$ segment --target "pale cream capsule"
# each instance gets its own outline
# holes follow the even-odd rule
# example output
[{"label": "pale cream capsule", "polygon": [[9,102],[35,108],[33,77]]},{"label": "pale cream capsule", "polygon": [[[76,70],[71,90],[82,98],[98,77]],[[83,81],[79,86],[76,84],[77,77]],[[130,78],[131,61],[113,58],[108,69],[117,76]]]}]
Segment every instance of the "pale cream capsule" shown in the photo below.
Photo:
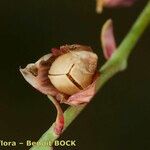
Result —
[{"label": "pale cream capsule", "polygon": [[95,53],[88,51],[71,51],[58,57],[52,64],[49,71],[49,78],[54,87],[58,89],[59,91],[69,95],[76,93],[85,88],[92,82],[93,76],[95,73],[95,69],[96,71],[98,57],[97,56]]}]

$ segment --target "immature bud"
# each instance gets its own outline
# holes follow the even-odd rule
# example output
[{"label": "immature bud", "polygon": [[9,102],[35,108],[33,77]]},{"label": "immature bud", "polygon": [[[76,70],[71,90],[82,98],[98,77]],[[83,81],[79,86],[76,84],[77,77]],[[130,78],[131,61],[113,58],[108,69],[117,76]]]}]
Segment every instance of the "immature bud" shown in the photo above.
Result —
[{"label": "immature bud", "polygon": [[117,48],[116,47],[116,43],[113,30],[113,21],[110,19],[106,21],[102,28],[101,35],[100,34],[101,38],[102,48],[104,56],[107,60],[110,59],[110,58],[114,52],[115,52]]},{"label": "immature bud", "polygon": [[93,79],[93,74],[94,76],[97,65],[97,59],[98,59],[97,55],[92,52],[88,51],[81,50],[79,51],[71,51],[56,58],[57,59],[53,62],[49,71],[49,78],[51,82],[54,86],[57,89],[61,92],[65,93],[66,94],[71,95],[78,92],[82,90],[92,83]]}]

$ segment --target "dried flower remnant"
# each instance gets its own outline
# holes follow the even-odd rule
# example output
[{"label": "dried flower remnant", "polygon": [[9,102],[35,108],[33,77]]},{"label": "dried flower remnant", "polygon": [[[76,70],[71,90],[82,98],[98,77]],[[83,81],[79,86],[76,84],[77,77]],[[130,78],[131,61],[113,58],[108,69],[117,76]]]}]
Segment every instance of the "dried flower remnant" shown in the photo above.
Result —
[{"label": "dried flower remnant", "polygon": [[[80,45],[73,44],[75,45],[69,45],[61,46],[60,49],[52,49],[52,53],[46,55],[39,59],[36,63],[30,64],[25,68],[20,70],[26,81],[28,82],[35,88],[41,92],[47,95],[50,95],[54,97],[60,102],[63,103],[72,104],[67,101],[69,97],[80,92],[84,91],[92,85],[95,76],[97,72],[96,73],[97,62],[98,58],[96,54],[91,51],[93,50],[89,47]],[[81,101],[76,103],[78,104],[82,103],[82,98]],[[89,101],[88,99],[87,102]]]},{"label": "dried flower remnant", "polygon": [[98,72],[96,71],[98,58],[96,54],[94,53],[90,47],[75,44],[73,45],[68,45],[62,46],[58,49],[52,49],[52,53],[46,55],[39,59],[36,63],[28,64],[24,69],[20,69],[20,71],[27,82],[29,83],[35,88],[44,94],[48,95],[57,100],[57,101],[53,100],[53,102],[57,109],[57,116],[55,130],[56,128],[56,134],[60,134],[63,128],[64,122],[63,113],[59,105],[61,103],[65,103],[71,105],[79,105],[84,103],[88,103],[94,95],[95,93],[95,89],[96,79],[98,75]]},{"label": "dried flower remnant", "polygon": [[132,5],[136,0],[97,0],[96,10],[99,14],[100,13],[103,11],[103,7],[120,7],[118,6],[128,7]]}]

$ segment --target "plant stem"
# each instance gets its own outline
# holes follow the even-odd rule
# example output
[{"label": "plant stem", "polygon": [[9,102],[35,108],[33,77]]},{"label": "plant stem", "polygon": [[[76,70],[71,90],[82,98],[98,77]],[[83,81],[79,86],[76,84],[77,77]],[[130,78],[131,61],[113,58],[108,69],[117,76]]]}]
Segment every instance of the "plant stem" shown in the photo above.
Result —
[{"label": "plant stem", "polygon": [[[54,124],[53,122],[53,124],[42,136],[38,141],[38,142],[42,144],[47,143],[51,142],[50,143],[50,145],[42,146],[34,146],[29,150],[50,150],[54,149],[52,147],[53,142],[58,138],[59,138],[59,135],[56,135],[54,131],[55,122]],[[84,104],[83,104],[79,106],[72,106],[71,108],[71,106],[64,112],[65,124],[63,132],[69,125],[70,125],[75,118],[76,118],[86,105]]]},{"label": "plant stem", "polygon": [[97,90],[107,81],[115,74],[122,70],[126,69],[127,65],[127,62],[128,58],[134,47],[140,38],[143,33],[150,23],[150,1],[149,1],[143,11],[138,18],[134,24],[131,29],[122,42],[113,55],[101,68],[100,70],[101,74],[101,76],[98,80],[97,82],[97,86],[96,88]]},{"label": "plant stem", "polygon": [[[120,71],[124,70],[127,66],[127,60],[130,54],[137,42],[148,25],[149,25],[150,21],[150,0],[147,5],[129,32],[116,51],[110,59],[104,64],[100,70],[101,74],[100,78],[98,78],[96,87],[96,91],[98,91],[104,84],[107,81],[117,73]],[[85,108],[86,104],[78,106],[71,106],[66,110],[64,114],[65,120],[65,126],[63,131],[70,125],[75,118],[79,115],[81,111]],[[59,136],[55,134],[53,129],[54,127],[54,123],[43,135],[39,140],[40,141],[37,141],[42,143],[47,141],[53,143]],[[30,150],[52,150],[52,147],[46,146],[41,147],[37,146],[33,146]]]}]

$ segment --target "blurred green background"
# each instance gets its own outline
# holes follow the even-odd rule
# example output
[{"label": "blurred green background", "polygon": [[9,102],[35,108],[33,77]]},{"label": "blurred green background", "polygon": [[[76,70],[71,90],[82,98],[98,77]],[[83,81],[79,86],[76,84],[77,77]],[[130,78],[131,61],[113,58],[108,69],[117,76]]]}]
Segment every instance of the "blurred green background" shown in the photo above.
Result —
[{"label": "blurred green background", "polygon": [[[99,37],[101,27],[108,18],[112,18],[114,22],[115,32],[117,43],[120,43],[141,11],[144,7],[147,1],[139,0],[132,8],[105,9],[102,15],[95,14],[95,0],[40,0],[15,0],[11,1],[7,0],[0,1],[0,14],[1,18],[0,29],[1,52],[0,65],[1,70],[0,77],[0,139],[10,141],[15,140],[22,143],[28,139],[34,140],[38,140],[41,135],[48,129],[55,119],[56,113],[55,109],[46,97],[31,87],[23,78],[19,72],[19,66],[25,67],[28,63],[33,62],[43,55],[49,53],[52,47],[59,47],[60,45],[76,43],[90,45],[99,56],[99,63],[101,66],[104,62]],[[130,57],[127,70],[117,75],[107,83],[88,106],[59,139],[65,139],[76,140],[77,147],[73,148],[61,147],[56,147],[55,150],[105,150],[150,150],[150,60],[150,28],[148,28],[138,43]],[[30,148],[21,145],[14,148],[10,147],[4,148],[10,150],[14,149],[19,150],[27,150]],[[4,149],[2,146],[0,150]]]}]

